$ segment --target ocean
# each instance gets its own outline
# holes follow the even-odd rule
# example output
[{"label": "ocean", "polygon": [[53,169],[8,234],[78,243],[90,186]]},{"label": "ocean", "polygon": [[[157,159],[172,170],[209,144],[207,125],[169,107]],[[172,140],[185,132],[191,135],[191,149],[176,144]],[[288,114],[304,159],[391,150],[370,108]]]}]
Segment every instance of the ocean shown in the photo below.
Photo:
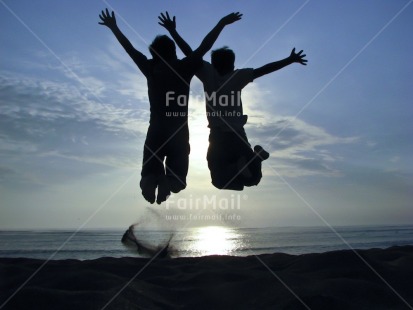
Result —
[{"label": "ocean", "polygon": [[[386,226],[338,227],[334,228],[335,232],[327,227],[284,227],[262,228],[231,228],[223,226],[207,226],[174,231],[164,231],[134,228],[134,233],[140,244],[153,249],[164,247],[170,238],[169,248],[171,257],[195,257],[211,255],[222,255],[243,256],[276,253],[280,252],[290,254],[319,253],[335,250],[352,249],[384,248],[396,245],[413,245],[413,226]],[[94,259],[101,257],[142,257],[134,244],[126,246],[120,241],[125,230],[94,230],[68,231],[57,230],[43,231],[0,231],[0,257],[19,257],[45,259],[77,259],[81,260]]]}]

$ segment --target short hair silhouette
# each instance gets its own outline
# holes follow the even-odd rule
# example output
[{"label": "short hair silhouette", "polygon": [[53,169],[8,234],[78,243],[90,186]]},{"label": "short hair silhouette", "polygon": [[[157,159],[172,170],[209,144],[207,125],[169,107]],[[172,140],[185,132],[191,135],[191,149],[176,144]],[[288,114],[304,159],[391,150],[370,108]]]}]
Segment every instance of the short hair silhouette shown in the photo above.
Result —
[{"label": "short hair silhouette", "polygon": [[157,35],[149,47],[149,50],[152,56],[155,61],[164,60],[169,61],[167,60],[172,60],[177,58],[176,53],[176,46],[174,41],[167,36],[165,35]]},{"label": "short hair silhouette", "polygon": [[223,75],[230,72],[234,69],[235,59],[235,53],[230,49],[226,46],[223,47],[218,49],[213,50],[211,53],[211,63],[218,72],[219,74]]}]

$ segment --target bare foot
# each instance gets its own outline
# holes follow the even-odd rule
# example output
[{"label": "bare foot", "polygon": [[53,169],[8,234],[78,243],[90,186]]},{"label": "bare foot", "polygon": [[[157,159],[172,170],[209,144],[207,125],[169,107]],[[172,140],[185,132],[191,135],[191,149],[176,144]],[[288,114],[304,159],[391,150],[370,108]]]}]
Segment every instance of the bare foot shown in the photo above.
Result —
[{"label": "bare foot", "polygon": [[186,184],[182,181],[174,177],[170,176],[168,176],[168,180],[170,189],[171,192],[176,193],[177,193],[186,188]]},{"label": "bare foot", "polygon": [[155,202],[155,192],[157,185],[157,177],[154,175],[149,175],[142,178],[140,182],[140,186],[142,190],[142,194],[145,199],[152,204],[153,203]]},{"label": "bare foot", "polygon": [[171,193],[169,188],[169,184],[166,176],[165,175],[161,175],[158,179],[158,190],[156,202],[159,204],[167,200]]},{"label": "bare foot", "polygon": [[256,145],[254,148],[254,151],[257,155],[262,161],[267,160],[269,157],[269,153],[263,149],[260,145]]}]

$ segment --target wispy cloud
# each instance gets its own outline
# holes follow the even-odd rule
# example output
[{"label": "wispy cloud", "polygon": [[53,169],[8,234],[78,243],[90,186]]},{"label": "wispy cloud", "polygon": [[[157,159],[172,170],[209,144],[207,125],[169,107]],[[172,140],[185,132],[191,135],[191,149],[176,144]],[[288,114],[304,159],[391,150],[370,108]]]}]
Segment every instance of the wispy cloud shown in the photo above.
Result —
[{"label": "wispy cloud", "polygon": [[[70,178],[70,171],[75,169],[73,162],[96,165],[93,169],[82,169],[86,172],[97,171],[97,166],[104,167],[136,167],[142,152],[142,146],[147,124],[146,116],[137,109],[132,107],[111,102],[108,98],[104,97],[105,103],[99,102],[94,98],[89,98],[83,90],[66,83],[1,72],[0,77],[0,156],[6,170],[2,169],[3,181],[36,180],[38,177],[29,178],[25,177],[25,170],[28,162],[39,167],[44,167],[38,170],[45,180],[54,173],[44,172],[55,169],[66,170],[66,175]],[[56,165],[50,165],[54,160]],[[15,177],[10,177],[11,171]],[[54,182],[52,176],[49,181]]]},{"label": "wispy cloud", "polygon": [[[261,124],[254,124],[249,126],[247,130],[251,138],[251,144],[259,144],[270,151],[276,165],[280,169],[280,173],[283,173],[289,176],[299,176],[317,174],[333,176],[339,175],[339,171],[334,167],[334,163],[342,159],[340,154],[333,151],[336,146],[344,144],[354,144],[359,141],[359,137],[340,137],[329,134],[324,128],[309,124],[304,121],[297,118],[289,117],[275,117],[270,121],[265,121]],[[280,133],[274,140],[273,137],[278,133]],[[287,128],[284,124],[288,124]]]}]

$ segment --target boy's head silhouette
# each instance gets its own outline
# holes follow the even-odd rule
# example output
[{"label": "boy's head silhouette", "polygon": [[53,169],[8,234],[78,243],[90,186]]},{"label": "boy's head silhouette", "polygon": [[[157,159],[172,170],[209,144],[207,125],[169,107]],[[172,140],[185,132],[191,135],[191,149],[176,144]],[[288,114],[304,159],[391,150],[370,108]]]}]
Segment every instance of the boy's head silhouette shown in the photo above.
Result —
[{"label": "boy's head silhouette", "polygon": [[226,46],[223,47],[218,49],[213,50],[211,53],[211,63],[216,70],[217,70],[220,75],[224,75],[234,70],[235,59],[235,55],[233,51]]},{"label": "boy's head silhouette", "polygon": [[152,56],[155,61],[163,60],[167,61],[172,60],[177,58],[176,53],[176,49],[175,42],[165,35],[157,35],[149,47],[150,52]]}]

